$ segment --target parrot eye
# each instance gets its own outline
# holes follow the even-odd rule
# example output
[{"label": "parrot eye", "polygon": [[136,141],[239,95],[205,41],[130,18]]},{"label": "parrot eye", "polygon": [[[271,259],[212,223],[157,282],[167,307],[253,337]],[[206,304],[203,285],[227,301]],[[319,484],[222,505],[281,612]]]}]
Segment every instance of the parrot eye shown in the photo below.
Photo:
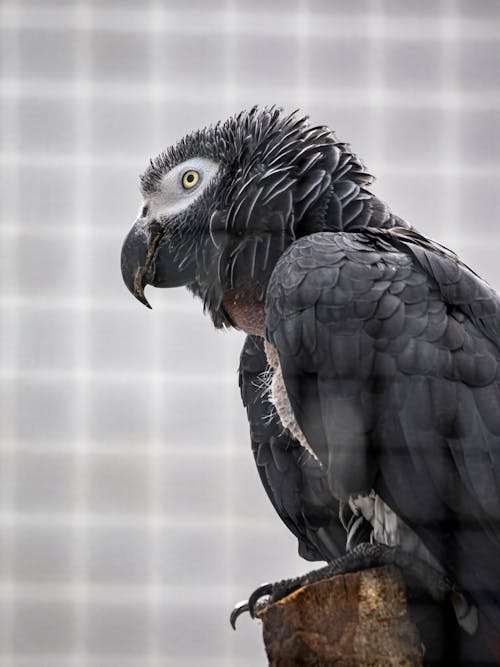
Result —
[{"label": "parrot eye", "polygon": [[[209,158],[198,156],[194,156],[171,168],[162,178],[161,187],[154,197],[154,214],[169,217],[177,215],[190,207],[206,190],[216,175],[219,169],[219,164]],[[153,209],[150,205],[151,215],[153,214]]]},{"label": "parrot eye", "polygon": [[182,184],[183,188],[188,190],[193,188],[199,183],[200,179],[200,173],[195,170],[188,170],[183,174],[182,179]]}]

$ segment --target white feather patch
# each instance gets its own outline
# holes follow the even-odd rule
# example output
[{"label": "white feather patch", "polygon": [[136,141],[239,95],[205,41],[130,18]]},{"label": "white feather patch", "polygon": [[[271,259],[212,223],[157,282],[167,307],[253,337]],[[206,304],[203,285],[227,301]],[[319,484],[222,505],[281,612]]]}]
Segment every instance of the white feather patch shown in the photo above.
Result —
[{"label": "white feather patch", "polygon": [[264,345],[267,358],[269,365],[273,368],[273,372],[269,390],[269,400],[275,408],[282,424],[299,443],[305,449],[318,461],[318,458],[309,444],[307,440],[295,418],[286,389],[277,352],[275,348],[269,342],[265,341]]}]

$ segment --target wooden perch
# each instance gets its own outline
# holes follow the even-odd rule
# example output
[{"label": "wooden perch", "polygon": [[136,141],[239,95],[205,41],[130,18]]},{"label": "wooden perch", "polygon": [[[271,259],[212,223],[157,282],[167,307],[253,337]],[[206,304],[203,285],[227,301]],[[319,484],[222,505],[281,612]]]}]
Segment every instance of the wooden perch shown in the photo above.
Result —
[{"label": "wooden perch", "polygon": [[312,667],[334,665],[338,667],[384,667],[391,665],[414,667],[422,665],[422,650],[418,631],[409,615],[406,600],[405,585],[397,568],[389,566],[339,576],[301,588],[258,614],[263,624],[264,643],[271,667],[283,667],[297,665]]}]

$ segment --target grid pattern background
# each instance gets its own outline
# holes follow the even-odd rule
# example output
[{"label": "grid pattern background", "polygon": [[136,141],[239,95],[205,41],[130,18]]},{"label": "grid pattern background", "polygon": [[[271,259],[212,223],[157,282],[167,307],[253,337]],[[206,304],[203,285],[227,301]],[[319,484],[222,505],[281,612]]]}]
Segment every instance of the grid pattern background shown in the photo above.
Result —
[{"label": "grid pattern background", "polygon": [[147,311],[125,291],[119,272],[119,248],[140,204],[136,178],[150,157],[187,132],[257,103],[305,109],[315,122],[329,124],[360,153],[378,180],[374,189],[400,215],[456,251],[493,285],[500,286],[499,250],[500,64],[500,2],[496,0],[256,0],[142,1],[0,0],[0,666],[5,667],[53,667],[254,666],[265,663],[258,625],[242,618],[237,634],[229,630],[228,611],[260,582],[298,573],[309,566],[296,555],[296,542],[275,516],[255,473],[235,377],[242,334],[213,332],[198,303],[182,290],[148,292],[154,311]]}]

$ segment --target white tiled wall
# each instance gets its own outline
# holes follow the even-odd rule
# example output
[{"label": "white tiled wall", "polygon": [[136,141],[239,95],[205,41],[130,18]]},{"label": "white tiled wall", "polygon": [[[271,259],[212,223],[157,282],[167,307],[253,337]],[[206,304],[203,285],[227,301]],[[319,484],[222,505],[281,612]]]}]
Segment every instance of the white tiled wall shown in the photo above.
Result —
[{"label": "white tiled wall", "polygon": [[199,305],[181,290],[148,292],[153,312],[136,303],[122,285],[119,266],[120,246],[140,204],[136,179],[148,159],[186,132],[256,103],[300,107],[350,141],[378,177],[375,191],[420,229],[457,250],[480,273],[500,287],[498,214],[500,165],[500,5],[498,0],[251,0],[132,1],[118,0],[0,0],[0,667],[61,667],[254,666],[265,663],[258,625],[242,618],[237,634],[228,627],[228,611],[259,582],[305,571],[308,565],[297,558],[295,541],[276,517],[261,488],[253,464],[235,377],[242,334],[214,332]]}]

